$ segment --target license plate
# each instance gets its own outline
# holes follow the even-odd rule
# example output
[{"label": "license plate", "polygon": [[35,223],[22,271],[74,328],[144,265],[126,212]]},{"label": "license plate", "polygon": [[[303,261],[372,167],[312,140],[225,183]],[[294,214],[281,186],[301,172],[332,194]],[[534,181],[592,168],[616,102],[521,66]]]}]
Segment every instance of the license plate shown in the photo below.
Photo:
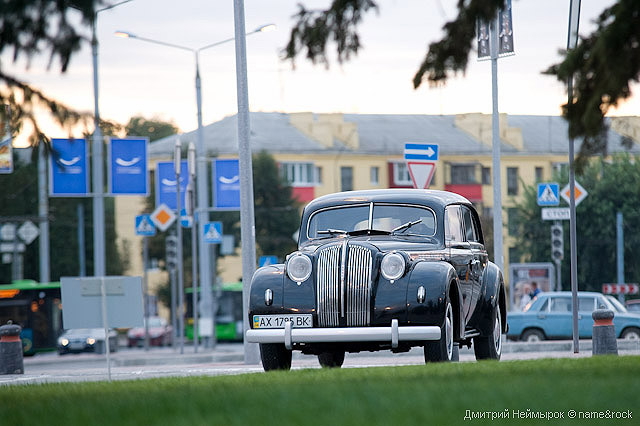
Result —
[{"label": "license plate", "polygon": [[270,328],[284,328],[286,322],[291,322],[293,328],[308,328],[312,327],[312,314],[297,314],[293,315],[253,315],[253,329],[263,328],[261,329]]}]

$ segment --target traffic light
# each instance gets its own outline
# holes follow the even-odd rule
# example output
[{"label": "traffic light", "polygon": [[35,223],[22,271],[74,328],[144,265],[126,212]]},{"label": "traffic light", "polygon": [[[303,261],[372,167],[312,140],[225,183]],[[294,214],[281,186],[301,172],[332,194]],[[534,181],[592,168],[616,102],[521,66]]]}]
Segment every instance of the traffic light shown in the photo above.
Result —
[{"label": "traffic light", "polygon": [[561,224],[555,224],[551,226],[551,255],[552,259],[556,262],[563,260],[564,254],[563,228]]},{"label": "traffic light", "polygon": [[176,235],[170,235],[166,237],[165,245],[166,253],[166,266],[168,270],[175,270],[177,266],[177,246],[178,240]]}]

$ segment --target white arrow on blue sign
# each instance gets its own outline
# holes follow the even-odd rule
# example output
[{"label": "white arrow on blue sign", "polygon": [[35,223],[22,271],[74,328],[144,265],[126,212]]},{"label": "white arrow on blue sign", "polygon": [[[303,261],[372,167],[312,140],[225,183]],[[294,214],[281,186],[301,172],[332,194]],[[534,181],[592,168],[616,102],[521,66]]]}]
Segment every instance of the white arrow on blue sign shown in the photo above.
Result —
[{"label": "white arrow on blue sign", "polygon": [[438,160],[438,152],[439,148],[438,144],[428,144],[406,143],[404,150],[404,156],[405,160],[432,162]]},{"label": "white arrow on blue sign", "polygon": [[211,222],[204,224],[204,233],[203,238],[206,243],[213,244],[218,244],[222,242],[222,222],[217,221],[215,222]]},{"label": "white arrow on blue sign", "polygon": [[156,235],[156,228],[149,214],[141,215],[136,216],[135,221],[135,234],[141,236],[152,236]]},{"label": "white arrow on blue sign", "polygon": [[187,215],[186,211],[187,210],[183,208],[181,211],[180,222],[182,227],[185,228],[191,228],[192,226],[193,220],[192,216]]},{"label": "white arrow on blue sign", "polygon": [[539,183],[537,187],[537,204],[540,206],[558,206],[560,201],[559,198],[559,183]]}]

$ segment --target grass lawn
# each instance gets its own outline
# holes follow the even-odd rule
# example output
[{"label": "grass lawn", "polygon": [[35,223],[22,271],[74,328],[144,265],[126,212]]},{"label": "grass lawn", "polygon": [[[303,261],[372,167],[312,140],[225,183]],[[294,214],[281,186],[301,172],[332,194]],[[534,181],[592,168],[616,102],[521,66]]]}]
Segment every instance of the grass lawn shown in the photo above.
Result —
[{"label": "grass lawn", "polygon": [[[591,358],[567,359],[550,359],[527,361],[458,363],[355,369],[313,369],[232,376],[175,378],[112,382],[0,386],[0,426],[40,425],[238,425],[253,426],[268,424],[293,425],[388,425],[513,424],[640,425],[640,356],[602,356]],[[612,410],[633,412],[633,419],[567,419],[568,410],[588,412]],[[564,419],[557,420],[512,418],[512,410],[563,411]],[[507,408],[510,418],[497,420],[478,419],[464,420],[466,410],[503,412]]]}]

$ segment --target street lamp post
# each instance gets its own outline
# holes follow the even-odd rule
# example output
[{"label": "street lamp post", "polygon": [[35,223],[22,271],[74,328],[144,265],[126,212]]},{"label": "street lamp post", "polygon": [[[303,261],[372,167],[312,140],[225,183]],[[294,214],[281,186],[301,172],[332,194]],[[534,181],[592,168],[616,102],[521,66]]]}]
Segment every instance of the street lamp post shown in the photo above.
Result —
[{"label": "street lamp post", "polygon": [[92,48],[93,70],[94,102],[94,131],[92,145],[92,161],[93,199],[93,211],[94,231],[93,235],[94,243],[94,276],[106,276],[105,245],[104,202],[104,183],[103,152],[103,136],[100,128],[99,99],[98,70],[98,42],[96,33],[98,13],[112,9],[133,0],[125,0],[100,9],[95,11],[91,24],[92,28],[92,37],[91,44]]},{"label": "street lamp post", "polygon": [[[199,67],[199,54],[203,51],[235,40],[235,37],[230,38],[216,42],[197,48],[193,48],[139,36],[125,31],[116,31],[116,36],[135,39],[146,42],[191,52],[194,54],[195,64],[195,80],[197,116],[196,165],[196,178],[198,182],[197,191],[196,215],[198,224],[198,232],[201,237],[204,233],[204,227],[209,218],[209,189],[207,171],[207,159],[205,150],[202,120],[202,108],[201,81]],[[213,301],[211,287],[212,282],[209,245],[200,237],[198,242],[199,260],[199,272],[202,306],[209,309],[203,312],[212,312]],[[261,26],[245,35],[250,35],[275,29],[274,23]],[[215,337],[215,318],[212,314],[212,337]],[[210,340],[215,346],[215,338]]]}]

